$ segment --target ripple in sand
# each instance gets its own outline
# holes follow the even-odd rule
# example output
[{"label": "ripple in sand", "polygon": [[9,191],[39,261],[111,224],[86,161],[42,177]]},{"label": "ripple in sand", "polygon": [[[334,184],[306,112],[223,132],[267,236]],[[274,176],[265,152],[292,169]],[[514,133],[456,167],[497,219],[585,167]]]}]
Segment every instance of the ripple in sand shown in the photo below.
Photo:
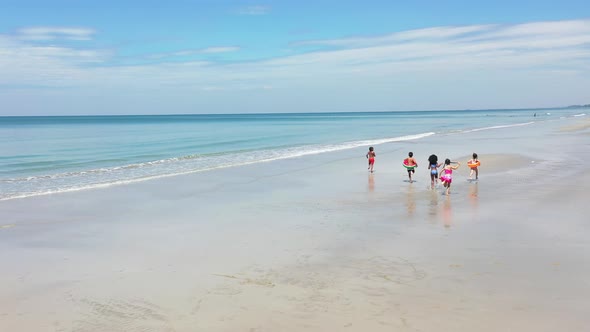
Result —
[{"label": "ripple in sand", "polygon": [[84,332],[105,331],[116,332],[155,331],[162,332],[175,331],[161,308],[153,304],[141,299],[131,300],[113,300],[115,299],[101,300],[83,299],[78,302],[83,310],[81,319],[77,320],[75,324],[75,331]]},{"label": "ripple in sand", "polygon": [[425,278],[427,274],[406,259],[394,257],[342,257],[330,259],[326,257],[314,259],[314,256],[306,256],[293,266],[279,268],[265,269],[259,266],[253,266],[232,274],[214,274],[220,278],[220,284],[209,290],[208,295],[199,300],[199,317],[214,321],[231,317],[236,324],[252,320],[251,314],[255,313],[261,317],[275,317],[277,322],[290,322],[294,326],[312,321],[318,314],[330,316],[337,320],[350,315],[357,316],[361,315],[370,320],[373,316],[386,317],[391,314],[399,313],[399,308],[390,304],[398,298],[400,289]]}]

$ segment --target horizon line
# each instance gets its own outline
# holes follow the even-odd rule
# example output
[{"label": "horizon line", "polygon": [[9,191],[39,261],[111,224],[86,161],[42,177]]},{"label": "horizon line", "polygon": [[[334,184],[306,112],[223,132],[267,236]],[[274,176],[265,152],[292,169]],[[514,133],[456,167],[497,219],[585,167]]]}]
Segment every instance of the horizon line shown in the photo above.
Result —
[{"label": "horizon line", "polygon": [[73,114],[67,115],[63,114],[51,115],[0,115],[0,118],[19,117],[114,117],[157,116],[185,116],[208,115],[273,115],[296,114],[337,114],[360,113],[387,113],[410,112],[454,112],[473,111],[477,112],[484,111],[499,111],[550,110],[572,109],[581,108],[590,108],[590,104],[582,104],[578,105],[574,105],[553,107],[517,108],[466,109],[437,109],[415,110],[401,110],[379,111],[354,111],[302,112],[274,112],[252,113],[182,113],[160,114]]}]

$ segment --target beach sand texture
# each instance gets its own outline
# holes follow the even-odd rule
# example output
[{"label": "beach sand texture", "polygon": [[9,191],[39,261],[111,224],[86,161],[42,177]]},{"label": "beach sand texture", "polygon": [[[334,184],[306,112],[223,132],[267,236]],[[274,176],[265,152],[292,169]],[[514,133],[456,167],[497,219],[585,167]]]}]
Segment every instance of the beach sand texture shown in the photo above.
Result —
[{"label": "beach sand texture", "polygon": [[[366,171],[365,148],[181,176],[101,189],[1,201],[0,240],[0,331],[466,331],[586,331],[590,325],[590,239],[590,226],[584,208],[588,201],[590,149],[587,121],[583,118],[551,121],[524,127],[508,128],[378,145],[374,174]],[[455,173],[450,196],[444,195],[441,187],[431,191],[426,162],[431,153],[463,163]],[[400,161],[412,150],[419,163],[413,184],[409,182]],[[465,163],[475,151],[482,163],[479,182],[467,182],[469,170]]]}]

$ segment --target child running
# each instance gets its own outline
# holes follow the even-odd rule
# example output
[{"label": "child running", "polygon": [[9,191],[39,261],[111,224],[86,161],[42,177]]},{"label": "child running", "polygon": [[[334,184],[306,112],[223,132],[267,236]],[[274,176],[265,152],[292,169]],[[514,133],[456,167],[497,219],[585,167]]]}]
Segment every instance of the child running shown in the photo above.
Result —
[{"label": "child running", "polygon": [[431,189],[434,189],[438,181],[438,169],[442,164],[438,164],[438,158],[436,155],[432,154],[428,159],[431,182]]},{"label": "child running", "polygon": [[369,169],[372,174],[375,160],[376,154],[373,147],[369,147],[369,150],[366,156],[368,160],[368,169]]},{"label": "child running", "polygon": [[473,153],[472,158],[472,159],[468,161],[468,166],[470,167],[470,171],[469,180],[472,180],[473,178],[474,173],[475,175],[475,180],[478,180],[478,168],[480,165],[480,161],[477,159],[478,157],[477,153]]},{"label": "child running", "polygon": [[450,188],[452,180],[452,174],[453,170],[455,170],[459,168],[460,164],[459,162],[454,162],[458,165],[452,167],[450,159],[447,158],[445,161],[440,178],[443,184],[443,186],[447,188],[446,190],[446,194],[449,195],[450,193]]},{"label": "child running", "polygon": [[411,184],[413,182],[412,177],[412,173],[415,173],[415,168],[419,166],[418,165],[416,161],[413,157],[413,152],[409,152],[408,154],[408,158],[407,158],[405,163],[403,164],[407,166],[406,167],[408,173],[409,181]]}]

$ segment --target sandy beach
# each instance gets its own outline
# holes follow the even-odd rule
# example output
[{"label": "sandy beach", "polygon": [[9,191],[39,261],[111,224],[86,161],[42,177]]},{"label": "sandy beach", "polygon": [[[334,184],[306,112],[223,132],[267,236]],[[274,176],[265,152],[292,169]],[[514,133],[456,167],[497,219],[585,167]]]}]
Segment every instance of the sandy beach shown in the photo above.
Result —
[{"label": "sandy beach", "polygon": [[[590,256],[589,223],[584,207],[588,202],[590,141],[588,121],[582,117],[542,122],[527,126],[479,131],[460,135],[451,134],[413,141],[375,145],[377,156],[374,174],[366,172],[366,147],[84,191],[0,201],[0,265],[0,331],[339,331],[585,331],[590,325]],[[431,153],[462,162],[455,174],[449,197],[439,188],[431,191],[426,162]],[[411,150],[419,163],[413,183],[409,183],[401,162]],[[475,151],[482,163],[478,182],[469,182],[466,162]]]}]

